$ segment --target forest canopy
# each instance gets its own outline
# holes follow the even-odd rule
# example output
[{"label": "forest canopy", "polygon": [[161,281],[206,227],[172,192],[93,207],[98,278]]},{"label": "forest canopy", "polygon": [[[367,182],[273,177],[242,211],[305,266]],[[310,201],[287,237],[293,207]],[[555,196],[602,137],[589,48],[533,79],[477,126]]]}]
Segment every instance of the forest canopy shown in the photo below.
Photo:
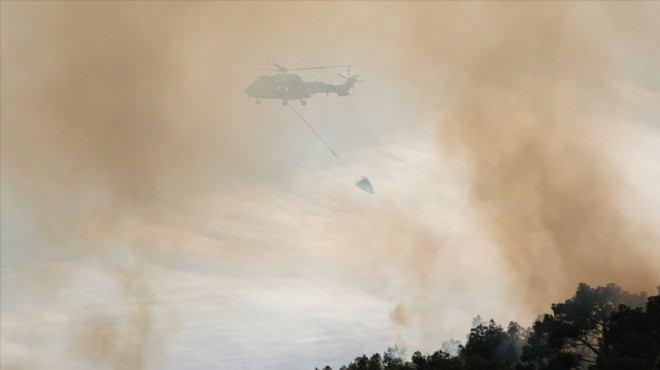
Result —
[{"label": "forest canopy", "polygon": [[[387,348],[384,354],[362,355],[347,365],[341,366],[339,370],[555,370],[575,369],[596,370],[647,370],[660,369],[660,285],[657,295],[649,296],[644,292],[636,294],[625,291],[615,284],[594,287],[581,283],[572,297],[561,303],[551,304],[551,313],[540,316],[530,328],[525,328],[515,322],[510,322],[506,328],[492,320],[484,321],[478,316],[473,321],[473,326],[468,334],[464,345],[452,340],[444,343],[443,348],[431,354],[423,354],[416,350],[409,359],[404,348]],[[328,365],[320,370],[333,370]]]}]

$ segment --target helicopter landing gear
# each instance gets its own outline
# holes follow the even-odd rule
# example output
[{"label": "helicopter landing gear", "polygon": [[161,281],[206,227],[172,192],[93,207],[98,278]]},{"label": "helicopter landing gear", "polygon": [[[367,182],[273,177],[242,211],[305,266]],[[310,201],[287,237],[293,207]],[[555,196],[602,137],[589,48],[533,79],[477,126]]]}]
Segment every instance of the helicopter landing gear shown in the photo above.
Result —
[{"label": "helicopter landing gear", "polygon": [[307,102],[301,99],[302,100],[300,100],[302,105],[304,106],[308,103]]},{"label": "helicopter landing gear", "polygon": [[261,104],[261,101],[257,99],[256,101],[255,99],[255,104],[258,104],[256,105]]},{"label": "helicopter landing gear", "polygon": [[283,106],[287,106],[288,104],[288,100],[283,100],[282,104]]}]

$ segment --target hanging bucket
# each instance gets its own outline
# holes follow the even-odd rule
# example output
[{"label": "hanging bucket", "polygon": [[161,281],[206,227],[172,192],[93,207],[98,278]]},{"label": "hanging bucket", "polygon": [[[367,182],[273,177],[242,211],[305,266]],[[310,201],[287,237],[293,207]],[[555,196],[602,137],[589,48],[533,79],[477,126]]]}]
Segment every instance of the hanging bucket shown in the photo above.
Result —
[{"label": "hanging bucket", "polygon": [[356,186],[366,192],[372,194],[374,194],[374,190],[372,185],[366,176],[361,176],[355,183]]}]

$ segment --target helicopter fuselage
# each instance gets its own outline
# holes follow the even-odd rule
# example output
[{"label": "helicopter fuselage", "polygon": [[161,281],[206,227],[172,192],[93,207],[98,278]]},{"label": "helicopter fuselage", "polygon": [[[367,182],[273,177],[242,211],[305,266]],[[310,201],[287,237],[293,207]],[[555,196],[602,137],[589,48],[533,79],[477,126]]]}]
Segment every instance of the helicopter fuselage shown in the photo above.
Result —
[{"label": "helicopter fuselage", "polygon": [[313,94],[322,93],[328,94],[333,93],[339,96],[345,96],[350,94],[350,90],[358,78],[348,77],[345,83],[336,85],[322,82],[311,82],[303,81],[299,75],[282,73],[273,76],[261,76],[246,87],[244,91],[250,98],[254,98],[257,103],[260,103],[260,99],[272,99],[281,100],[285,106],[289,100],[300,100],[304,106],[305,103],[304,99],[311,97]]}]

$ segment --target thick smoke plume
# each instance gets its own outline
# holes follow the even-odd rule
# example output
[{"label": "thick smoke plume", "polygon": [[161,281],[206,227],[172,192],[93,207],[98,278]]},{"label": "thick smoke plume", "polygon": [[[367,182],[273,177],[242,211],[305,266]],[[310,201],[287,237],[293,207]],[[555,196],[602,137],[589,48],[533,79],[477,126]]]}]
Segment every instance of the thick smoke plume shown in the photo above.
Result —
[{"label": "thick smoke plume", "polygon": [[[176,226],[190,221],[182,202],[207,189],[231,186],[234,179],[259,173],[261,158],[250,158],[251,150],[240,142],[246,136],[227,107],[234,102],[217,95],[218,88],[235,88],[230,78],[198,75],[196,61],[187,60],[185,51],[174,47],[189,20],[183,7],[136,4],[123,6],[112,3],[82,4],[83,3],[2,4],[2,145],[3,195],[13,196],[17,205],[13,215],[32,220],[39,232],[12,242],[14,265],[39,266],[36,273],[25,274],[13,291],[44,287],[42,294],[67,277],[69,283],[77,277],[74,266],[91,266],[115,281],[125,310],[103,309],[83,315],[70,327],[72,352],[96,366],[127,369],[148,368],[168,338],[153,310],[151,284],[144,276],[144,268],[170,259],[170,251],[186,244],[176,232]],[[52,268],[53,261],[70,263],[65,272],[59,273]],[[216,54],[203,63],[211,63]]]},{"label": "thick smoke plume", "polygon": [[[570,294],[579,281],[600,285],[614,280],[627,290],[653,289],[660,279],[658,237],[623,210],[631,192],[614,168],[610,149],[617,144],[609,128],[626,126],[627,111],[657,122],[658,105],[641,106],[621,98],[621,85],[647,91],[657,99],[660,34],[657,19],[660,5],[653,3],[360,3],[108,2],[2,2],[2,191],[13,198],[12,214],[34,221],[39,233],[12,240],[13,262],[72,260],[84,265],[97,265],[115,281],[132,311],[120,319],[101,311],[70,331],[74,353],[91,362],[101,362],[111,368],[143,368],[166,346],[150,304],[153,293],[143,271],[150,264],[167,262],[190,241],[176,230],[193,227],[199,219],[187,206],[202,194],[234,189],[242,183],[278,186],[294,175],[311,151],[299,142],[316,144],[285,110],[264,120],[257,110],[236,108],[249,105],[241,90],[257,75],[238,72],[243,67],[264,67],[273,62],[293,66],[357,63],[370,82],[357,88],[379,94],[365,105],[338,112],[317,103],[318,118],[343,116],[333,127],[346,128],[349,143],[378,142],[384,112],[394,112],[413,130],[430,121],[438,127],[438,155],[459,160],[469,168],[470,200],[479,218],[475,228],[484,229],[506,262],[504,282],[515,279],[510,295],[532,315],[541,312],[550,302]],[[472,272],[451,270],[464,265],[478,270],[481,264],[499,262],[467,260],[452,250],[471,247],[446,243],[438,234],[449,233],[447,224],[417,223],[411,195],[385,201],[359,206],[345,200],[302,199],[301,204],[330,204],[356,216],[353,224],[328,229],[344,231],[345,249],[335,253],[349,260],[375,260],[381,269],[372,276],[397,282],[392,318],[398,326],[426,330],[440,324],[436,308],[452,304],[450,295],[468,290]],[[266,253],[244,257],[245,263],[276,268]],[[34,282],[21,281],[21,285],[52,286],[54,276],[34,274]],[[454,311],[477,311],[472,298],[461,301]],[[252,216],[265,212],[261,205],[238,203],[237,212],[251,206]],[[225,253],[229,258],[251,250],[238,243]],[[375,114],[358,122],[351,118],[369,109]],[[436,337],[425,332],[422,339],[437,347]],[[428,291],[445,294],[429,298]],[[355,243],[370,248],[356,251]]]},{"label": "thick smoke plume", "polygon": [[[464,23],[451,30],[457,35],[445,43],[441,35],[436,44],[429,42],[423,46],[438,55],[437,60],[446,63],[456,75],[451,86],[456,102],[442,122],[441,140],[447,153],[465,158],[471,167],[473,175],[472,201],[479,211],[485,225],[495,238],[533,312],[541,312],[548,298],[568,293],[577,282],[584,281],[599,284],[615,281],[632,290],[650,289],[660,280],[656,234],[635,222],[623,210],[630,195],[607,152],[617,144],[606,132],[612,123],[631,126],[639,123],[625,121],[626,117],[615,119],[617,112],[628,104],[616,91],[616,84],[630,84],[658,91],[658,71],[660,35],[657,25],[658,6],[640,4],[630,7],[615,3],[602,6],[555,4],[477,4],[464,8]],[[650,117],[658,112],[657,105],[646,113]]]}]

